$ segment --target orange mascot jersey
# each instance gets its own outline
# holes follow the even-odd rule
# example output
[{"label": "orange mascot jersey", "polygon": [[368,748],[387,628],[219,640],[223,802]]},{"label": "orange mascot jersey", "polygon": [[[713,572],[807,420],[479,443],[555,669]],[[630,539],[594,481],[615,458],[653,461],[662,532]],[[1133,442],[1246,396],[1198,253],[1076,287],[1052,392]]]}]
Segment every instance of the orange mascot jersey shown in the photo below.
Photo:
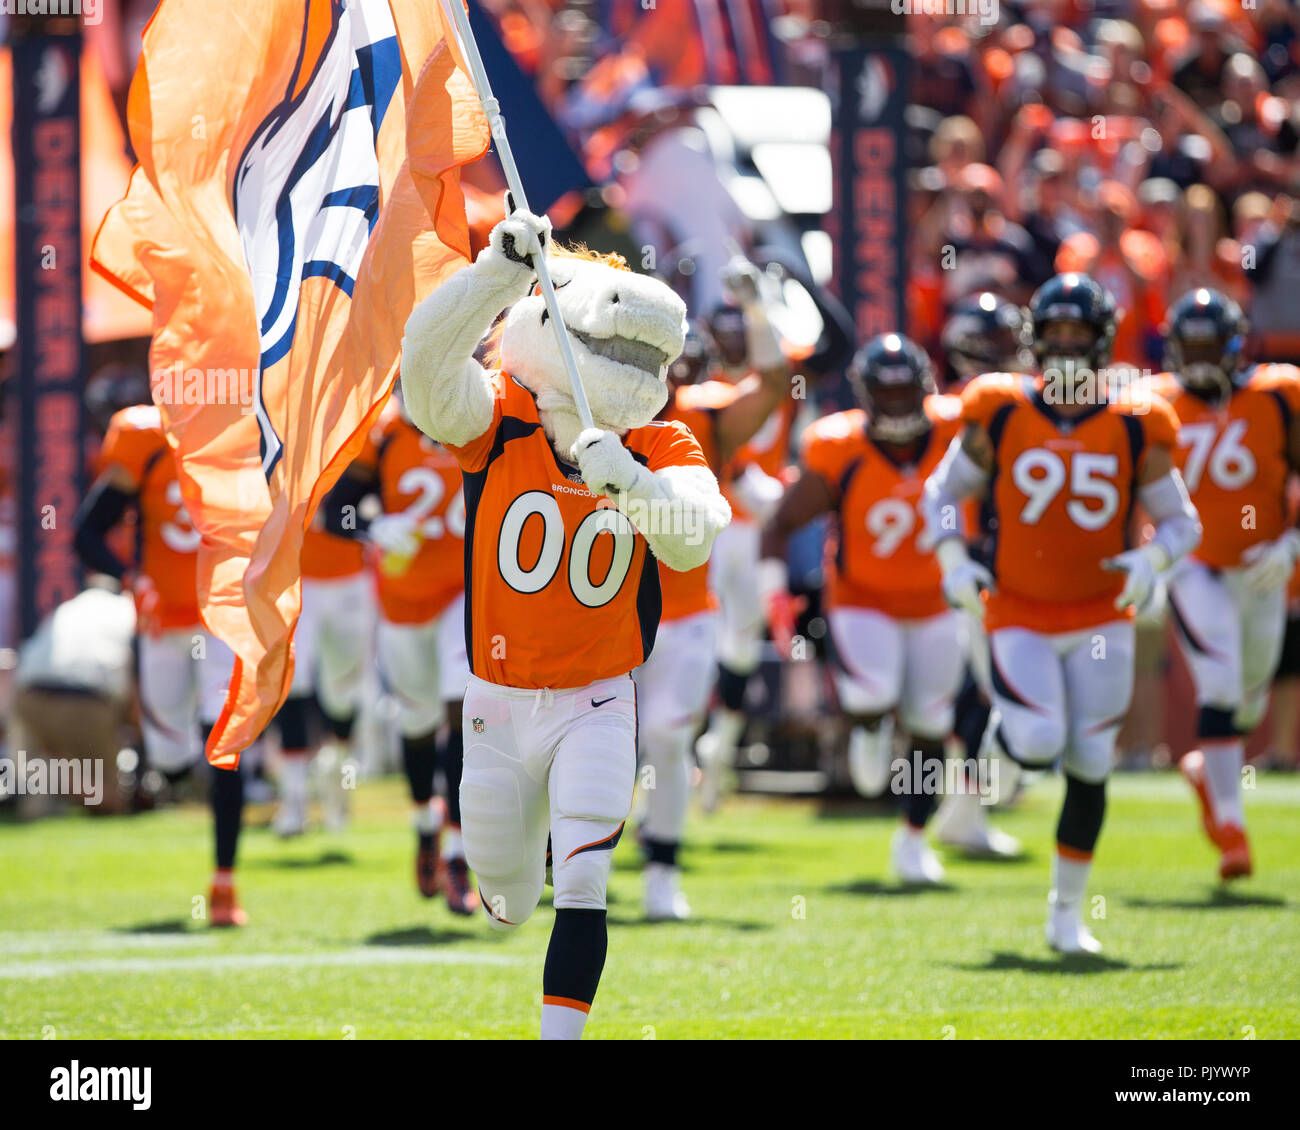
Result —
[{"label": "orange mascot jersey", "polygon": [[193,626],[200,622],[196,590],[196,555],[201,539],[184,508],[173,455],[164,435],[158,408],[149,404],[125,408],[113,416],[103,444],[100,465],[105,468],[115,464],[123,468],[135,483],[138,515],[135,571],[152,583],[152,591],[136,595],[137,611],[142,623],[147,622],[162,631]]},{"label": "orange mascot jersey", "polygon": [[1238,382],[1226,404],[1211,403],[1183,388],[1172,375],[1164,375],[1157,383],[1158,390],[1169,399],[1178,421],[1176,461],[1202,521],[1203,540],[1193,555],[1216,570],[1239,566],[1243,552],[1257,543],[1278,538],[1289,524],[1285,493],[1289,473],[1288,440],[1291,423],[1300,411],[1300,371],[1291,365],[1258,365]]},{"label": "orange mascot jersey", "polygon": [[[711,380],[699,384],[679,387],[672,396],[662,418],[684,424],[696,438],[708,463],[715,473],[719,470],[718,461],[716,413],[734,401],[738,395],[737,387],[726,382]],[[717,600],[708,587],[709,567],[708,563],[683,573],[659,564],[662,599],[662,621],[678,620],[717,607]]]},{"label": "orange mascot jersey", "polygon": [[394,576],[378,571],[378,595],[384,618],[393,624],[425,624],[440,614],[464,588],[465,505],[460,467],[454,454],[426,436],[400,414],[391,414],[375,430],[356,462],[375,473],[384,513],[408,512],[417,522],[422,545],[407,569]]},{"label": "orange mascot jersey", "polygon": [[917,542],[924,525],[918,509],[925,482],[960,429],[961,402],[955,397],[930,395],[923,404],[932,425],[912,463],[901,463],[866,433],[867,415],[859,409],[827,415],[811,426],[802,439],[802,465],[825,482],[838,515],[838,536],[828,547],[827,575],[830,606],[876,609],[902,620],[920,619],[946,612],[939,566],[932,552],[922,551]]},{"label": "orange mascot jersey", "polygon": [[[479,438],[452,450],[464,471],[466,510],[466,638],[472,673],[487,681],[511,687],[566,689],[625,674],[642,663],[653,648],[661,607],[658,569],[644,539],[608,499],[590,493],[577,469],[560,464],[543,430],[532,394],[506,373],[494,374],[494,421]],[[635,458],[653,472],[672,465],[708,466],[698,443],[683,424],[659,422],[628,431],[622,441]]]},{"label": "orange mascot jersey", "polygon": [[1135,496],[1136,478],[1146,451],[1153,447],[1174,448],[1177,421],[1165,399],[1154,395],[1147,401],[1103,401],[1070,420],[1058,412],[1034,378],[1018,374],[991,374],[973,380],[962,392],[962,420],[982,426],[993,442],[994,460],[988,503],[995,526],[992,559],[996,591],[987,596],[987,628],[1018,626],[1051,633],[1079,630],[1125,617],[1112,606],[1123,586],[1123,574],[1102,570],[1102,561],[1127,549],[1127,527]]}]

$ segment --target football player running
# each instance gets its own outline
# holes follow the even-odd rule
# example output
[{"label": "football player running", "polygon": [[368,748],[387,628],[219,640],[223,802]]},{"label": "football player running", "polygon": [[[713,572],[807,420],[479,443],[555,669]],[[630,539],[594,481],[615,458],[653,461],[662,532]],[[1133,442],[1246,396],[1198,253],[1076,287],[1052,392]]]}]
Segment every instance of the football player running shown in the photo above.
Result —
[{"label": "football player running", "polygon": [[[647,661],[634,672],[638,693],[639,743],[646,800],[641,836],[645,857],[645,914],[651,920],[687,918],[691,908],[680,888],[680,871],[677,858],[689,806],[690,747],[708,704],[715,672],[717,603],[708,585],[708,564],[680,573],[659,563],[662,615],[654,649]],[[759,359],[756,372],[735,383],[702,379],[709,370],[709,348],[703,336],[689,330],[682,354],[668,369],[669,398],[657,419],[683,423],[697,439],[711,468],[717,471],[767,420],[789,388],[780,345],[759,296],[755,267],[738,260],[729,269],[725,283],[743,304],[749,356]]]},{"label": "football player running", "polygon": [[[1008,373],[980,376],[961,392],[963,430],[926,483],[924,506],[949,603],[983,616],[989,633],[994,710],[986,740],[1024,766],[1043,769],[1061,760],[1067,786],[1056,834],[1046,930],[1047,942],[1061,953],[1100,952],[1100,944],[1083,922],[1082,907],[1093,855],[1104,818],[1106,787],[1117,735],[1129,707],[1133,685],[1134,609],[1152,595],[1159,574],[1192,550],[1200,540],[1200,523],[1173,460],[1177,424],[1167,401],[1113,392],[1105,378],[1117,322],[1113,297],[1089,276],[1071,273],[1056,276],[1035,292],[1030,307],[1038,376]],[[961,503],[983,493],[998,525],[991,569],[972,560],[958,529]],[[1128,516],[1139,500],[1156,527],[1150,543],[1128,547]]]},{"label": "football player running", "polygon": [[[955,705],[954,734],[963,748],[969,775],[964,787],[946,796],[933,820],[933,836],[941,843],[978,856],[1008,857],[1020,853],[1020,841],[989,824],[987,795],[982,797],[976,769],[991,708],[992,688],[989,674],[988,643],[981,619],[963,612],[967,636],[967,668]],[[1034,362],[1030,347],[1031,329],[1025,309],[991,292],[981,292],[957,302],[943,328],[941,344],[948,367],[946,392],[956,393],[974,378],[989,372],[1030,372]],[[990,514],[980,499],[972,499],[965,510],[967,536],[971,558],[984,563],[990,558],[995,536]],[[998,798],[1013,794],[1018,771],[1013,762],[999,762]]]},{"label": "football player running", "polygon": [[1263,718],[1282,645],[1287,584],[1300,554],[1300,532],[1287,524],[1286,488],[1291,474],[1300,468],[1300,371],[1288,364],[1243,365],[1246,321],[1237,303],[1213,289],[1197,288],[1179,298],[1168,315],[1166,362],[1172,378],[1163,388],[1178,418],[1177,461],[1204,526],[1204,539],[1194,553],[1178,565],[1169,582],[1169,600],[1180,648],[1192,674],[1197,694],[1199,747],[1181,758],[1180,767],[1199,799],[1205,833],[1220,852],[1219,875],[1224,881],[1250,875],[1252,867],[1240,788],[1245,739]]},{"label": "football player running", "polygon": [[[75,517],[75,547],[86,568],[115,578],[134,595],[137,613],[137,685],[146,761],[174,786],[204,762],[202,732],[215,724],[223,708],[234,659],[232,651],[202,628],[198,607],[195,560],[201,539],[184,507],[175,461],[155,404],[127,406],[113,416],[102,446],[99,475]],[[212,926],[242,926],[248,920],[236,897],[233,875],[244,804],[244,772],[212,767],[209,792],[215,832],[215,865],[207,912]],[[134,509],[136,557],[131,564],[122,561],[111,545],[111,533]]]},{"label": "football player running", "polygon": [[[478,908],[478,898],[469,881],[462,840],[459,790],[463,765],[462,704],[469,669],[465,651],[464,580],[465,509],[460,468],[453,454],[415,428],[396,393],[366,446],[329,495],[325,504],[329,529],[371,541],[382,554],[378,572],[378,595],[382,615],[378,632],[378,661],[384,680],[398,701],[404,767],[414,808],[417,888],[426,899],[443,890],[450,910],[467,916]],[[370,521],[362,516],[364,498],[378,494],[383,512]],[[445,805],[435,797],[435,775],[440,762],[446,787]]]},{"label": "football player running", "polygon": [[764,570],[781,570],[789,536],[822,513],[835,512],[837,529],[827,553],[827,604],[839,702],[851,725],[849,759],[855,786],[866,795],[879,795],[890,782],[894,714],[910,739],[912,752],[894,776],[895,791],[903,796],[903,820],[891,844],[892,865],[906,883],[935,884],[944,880],[943,865],[925,840],[925,829],[938,801],[934,781],[942,780],[944,742],[952,731],[954,703],[963,672],[964,634],[960,616],[945,605],[938,564],[921,539],[923,527],[918,509],[924,482],[958,432],[959,401],[935,393],[929,361],[923,350],[907,338],[893,333],[874,337],[855,358],[848,373],[861,407],[820,418],[802,439],[801,473],[762,534]]},{"label": "football player running", "polygon": [[[545,883],[547,831],[552,842],[555,917],[543,975],[542,1038],[580,1038],[599,982],[607,951],[606,891],[611,855],[631,805],[636,765],[636,703],[632,672],[653,649],[661,607],[657,561],[681,572],[702,566],[730,513],[698,443],[681,424],[653,421],[667,400],[666,371],[683,347],[686,308],[666,284],[631,272],[620,258],[586,252],[545,250],[596,427],[584,429],[544,301],[533,291],[535,259],[549,240],[549,221],[513,208],[474,263],[452,276],[419,305],[406,324],[402,366],[406,406],[417,427],[452,451],[464,472],[466,507],[466,638],[471,670],[464,705],[466,743],[461,795],[465,849],[490,920],[499,929],[513,929],[533,914]],[[486,370],[473,357],[480,341],[505,310]]]}]

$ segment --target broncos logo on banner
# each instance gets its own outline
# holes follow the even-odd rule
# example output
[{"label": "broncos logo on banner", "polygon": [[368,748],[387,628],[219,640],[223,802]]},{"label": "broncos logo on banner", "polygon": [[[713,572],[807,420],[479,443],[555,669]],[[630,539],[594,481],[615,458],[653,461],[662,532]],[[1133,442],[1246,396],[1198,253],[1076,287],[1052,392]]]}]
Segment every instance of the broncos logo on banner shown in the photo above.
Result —
[{"label": "broncos logo on banner", "polygon": [[264,401],[263,376],[292,349],[298,324],[302,281],[310,277],[324,277],[350,297],[379,210],[379,170],[375,147],[382,119],[403,74],[398,39],[387,0],[307,0],[298,59],[282,101],[263,119],[240,158],[234,180],[233,209],[254,292],[260,340],[260,360],[255,386],[255,412],[259,427],[263,472],[269,477],[284,448]]}]

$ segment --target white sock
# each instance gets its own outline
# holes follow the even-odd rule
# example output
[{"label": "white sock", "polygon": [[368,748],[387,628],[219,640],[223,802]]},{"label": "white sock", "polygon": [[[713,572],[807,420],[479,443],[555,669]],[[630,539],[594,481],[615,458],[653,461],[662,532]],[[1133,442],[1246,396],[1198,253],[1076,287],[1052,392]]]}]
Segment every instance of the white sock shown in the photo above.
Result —
[{"label": "white sock", "polygon": [[1057,908],[1080,907],[1084,897],[1092,863],[1091,859],[1085,860],[1068,859],[1058,852],[1053,856],[1051,901]]},{"label": "white sock", "polygon": [[417,833],[425,835],[431,835],[436,833],[440,830],[442,823],[442,814],[441,809],[437,804],[435,799],[417,808],[414,815],[414,823]]},{"label": "white sock", "polygon": [[588,1016],[587,1012],[577,1008],[544,1002],[542,1008],[540,1036],[542,1040],[577,1040],[581,1038]]},{"label": "white sock", "polygon": [[1240,828],[1244,827],[1244,815],[1240,787],[1241,773],[1244,760],[1244,741],[1240,739],[1228,739],[1202,742],[1202,749],[1204,757],[1206,786],[1209,793],[1216,823],[1224,826],[1231,825]]},{"label": "white sock", "polygon": [[464,856],[463,840],[459,827],[449,825],[442,842],[442,856],[447,859],[458,859]]},{"label": "white sock", "polygon": [[302,805],[306,803],[308,775],[310,756],[304,752],[284,753],[281,762],[278,782],[282,800],[287,804]]}]

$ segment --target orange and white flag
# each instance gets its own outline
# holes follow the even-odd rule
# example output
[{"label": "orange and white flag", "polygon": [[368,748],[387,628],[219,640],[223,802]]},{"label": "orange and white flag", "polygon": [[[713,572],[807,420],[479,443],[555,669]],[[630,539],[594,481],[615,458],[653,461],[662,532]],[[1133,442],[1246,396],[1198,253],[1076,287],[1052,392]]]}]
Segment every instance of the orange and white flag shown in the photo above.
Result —
[{"label": "orange and white flag", "polygon": [[129,98],[130,135],[140,161],[125,198],[107,214],[94,245],[91,265],[153,311],[153,391],[178,460],[184,503],[200,534],[198,598],[205,625],[235,651],[236,666],[224,712],[208,740],[209,761],[230,768],[287,696],[292,673],[292,635],[300,610],[300,549],[312,512],[363,444],[396,378],[403,327],[412,308],[470,257],[460,167],[485,153],[489,130],[439,0],[288,0],[215,8],[206,0],[163,0],[147,29]]}]

